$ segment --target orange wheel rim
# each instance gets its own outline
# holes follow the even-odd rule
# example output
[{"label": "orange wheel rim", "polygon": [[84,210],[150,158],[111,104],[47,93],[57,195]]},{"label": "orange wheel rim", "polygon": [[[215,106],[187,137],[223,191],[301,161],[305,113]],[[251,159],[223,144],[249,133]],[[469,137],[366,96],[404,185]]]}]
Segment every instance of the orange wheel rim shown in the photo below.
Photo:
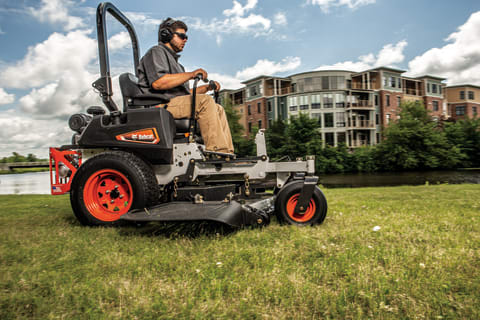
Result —
[{"label": "orange wheel rim", "polygon": [[119,220],[120,216],[128,212],[131,208],[133,197],[133,189],[128,179],[121,172],[111,169],[105,169],[96,172],[90,176],[85,185],[84,192],[83,191],[85,205],[88,211],[96,218],[102,221],[114,221]]},{"label": "orange wheel rim", "polygon": [[297,222],[307,222],[312,219],[315,214],[316,210],[316,206],[315,202],[313,198],[311,199],[310,200],[308,207],[304,213],[303,214],[294,212],[296,206],[298,202],[298,199],[300,194],[295,194],[291,196],[287,202],[286,209],[288,214],[291,219]]}]

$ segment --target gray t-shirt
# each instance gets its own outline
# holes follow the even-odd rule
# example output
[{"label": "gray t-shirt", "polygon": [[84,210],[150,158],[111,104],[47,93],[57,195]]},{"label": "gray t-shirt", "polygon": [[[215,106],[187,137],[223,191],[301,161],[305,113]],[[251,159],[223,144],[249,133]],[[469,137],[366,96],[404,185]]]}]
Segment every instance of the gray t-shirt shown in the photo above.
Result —
[{"label": "gray t-shirt", "polygon": [[156,90],[152,88],[152,83],[154,82],[166,74],[184,73],[185,71],[184,67],[178,62],[179,55],[162,43],[159,43],[158,45],[151,48],[141,59],[138,67],[138,85],[143,93],[158,94],[163,96],[168,99],[171,99],[177,96],[188,95],[190,94],[189,86],[188,82],[174,88],[166,90]]}]

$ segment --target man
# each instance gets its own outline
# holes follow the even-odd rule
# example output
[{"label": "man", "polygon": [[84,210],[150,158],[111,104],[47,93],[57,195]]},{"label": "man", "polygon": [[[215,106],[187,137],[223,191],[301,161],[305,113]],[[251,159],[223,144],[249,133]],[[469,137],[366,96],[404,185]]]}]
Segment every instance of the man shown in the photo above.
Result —
[{"label": "man", "polygon": [[[191,92],[188,82],[200,73],[204,79],[208,79],[208,73],[202,69],[198,69],[191,72],[186,72],[183,66],[178,63],[179,53],[183,50],[188,38],[186,34],[188,29],[185,23],[168,18],[159,26],[159,43],[148,51],[140,61],[138,69],[139,79],[138,83],[141,90],[145,93],[161,94],[171,101],[160,107],[166,107],[175,119],[188,118],[191,114]],[[215,103],[211,96],[205,94],[212,89],[209,84],[197,87],[197,94],[195,110],[198,123],[207,151],[221,153],[233,154],[234,150],[230,131],[224,109]],[[220,90],[220,85],[216,82],[216,90]]]}]

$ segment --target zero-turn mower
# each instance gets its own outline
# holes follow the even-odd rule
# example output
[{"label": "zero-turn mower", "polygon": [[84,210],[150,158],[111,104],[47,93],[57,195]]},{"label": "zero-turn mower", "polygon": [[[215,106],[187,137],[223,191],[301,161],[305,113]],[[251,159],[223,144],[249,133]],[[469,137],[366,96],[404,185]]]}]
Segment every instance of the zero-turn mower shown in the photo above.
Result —
[{"label": "zero-turn mower", "polygon": [[119,79],[123,102],[123,111],[119,110],[112,98],[113,93],[108,54],[106,18],[108,12],[128,30],[132,43],[135,73],[139,62],[139,50],[137,37],[133,25],[113,4],[106,2],[97,7],[97,29],[101,77],[91,85],[99,92],[108,113],[102,106],[92,106],[87,109],[87,114],[73,114],[68,121],[73,133],[72,144],[50,149],[51,194],[56,195],[70,193],[71,204],[76,217],[83,225],[109,225],[121,220],[140,222],[159,221],[216,221],[235,227],[267,225],[270,221],[270,217],[274,212],[280,222],[297,225],[311,225],[323,223],[327,212],[327,200],[317,185],[318,177],[314,176],[315,161],[313,157],[286,162],[271,162],[267,154],[264,130],[260,130],[255,137],[257,156],[253,157],[237,158],[227,154],[207,152],[198,133],[194,115],[197,82],[201,80],[201,74],[195,78],[192,93],[192,116],[186,119],[174,119],[166,109],[152,107],[169,102],[152,94],[144,94],[138,89],[136,76],[129,73],[121,74]]}]

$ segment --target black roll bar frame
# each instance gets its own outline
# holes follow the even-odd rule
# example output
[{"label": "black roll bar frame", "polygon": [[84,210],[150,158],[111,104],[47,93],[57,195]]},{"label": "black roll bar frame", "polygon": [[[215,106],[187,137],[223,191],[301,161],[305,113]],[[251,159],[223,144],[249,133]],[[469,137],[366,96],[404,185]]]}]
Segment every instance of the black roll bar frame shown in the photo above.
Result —
[{"label": "black roll bar frame", "polygon": [[132,23],[111,2],[103,2],[98,5],[96,14],[97,32],[97,38],[99,53],[100,75],[102,76],[91,85],[99,91],[102,101],[111,113],[119,113],[120,112],[112,97],[113,94],[108,51],[108,41],[106,23],[107,12],[109,13],[126,28],[130,36],[133,52],[135,74],[138,78],[139,52],[138,38]]}]

